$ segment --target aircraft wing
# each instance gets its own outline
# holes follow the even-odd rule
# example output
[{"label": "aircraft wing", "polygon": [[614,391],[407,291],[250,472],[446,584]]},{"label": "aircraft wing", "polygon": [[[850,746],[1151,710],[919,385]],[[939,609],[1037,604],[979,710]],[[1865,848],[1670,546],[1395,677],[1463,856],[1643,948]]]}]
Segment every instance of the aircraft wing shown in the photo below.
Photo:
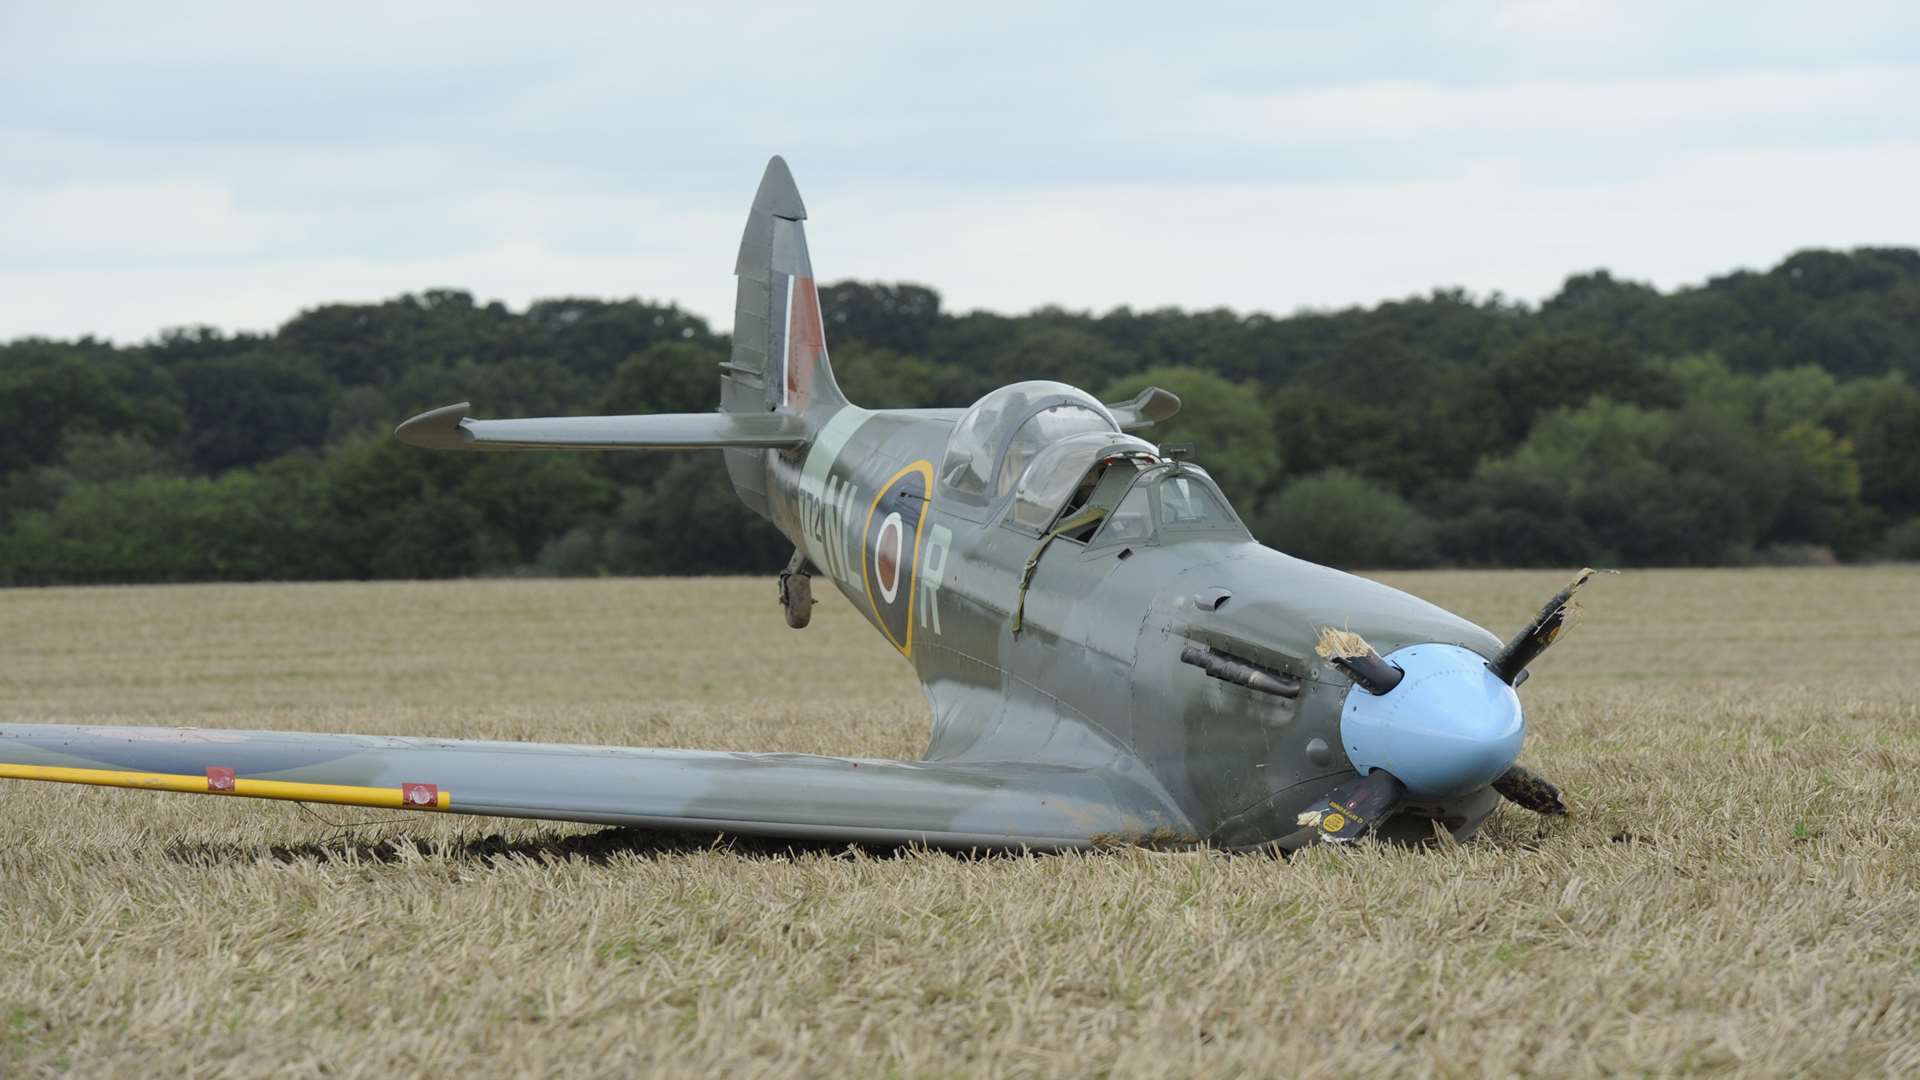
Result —
[{"label": "aircraft wing", "polygon": [[468,419],[469,403],[463,402],[422,413],[400,424],[395,433],[400,442],[433,449],[502,450],[690,450],[715,448],[794,449],[805,445],[810,433],[800,416],[783,413],[719,413],[562,417],[486,420]]},{"label": "aircraft wing", "polygon": [[1190,828],[1162,796],[1114,770],[1021,763],[901,762],[773,753],[743,753],[212,729],[60,725],[0,725],[0,779],[43,780],[164,791],[798,838],[874,843],[916,843],[953,848],[1072,848]]}]

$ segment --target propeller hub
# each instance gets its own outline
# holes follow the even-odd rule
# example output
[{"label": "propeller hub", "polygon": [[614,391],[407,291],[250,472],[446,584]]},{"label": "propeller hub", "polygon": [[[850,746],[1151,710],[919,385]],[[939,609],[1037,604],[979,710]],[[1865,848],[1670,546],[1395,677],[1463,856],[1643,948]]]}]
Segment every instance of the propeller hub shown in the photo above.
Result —
[{"label": "propeller hub", "polygon": [[1402,781],[1414,796],[1449,797],[1466,794],[1485,787],[1512,767],[1524,740],[1524,717],[1515,691],[1489,670],[1485,658],[1459,646],[1431,643],[1403,647],[1385,657],[1406,674],[1390,692],[1377,695],[1356,688],[1348,692],[1341,715],[1341,736],[1350,760],[1362,774],[1381,768]]}]

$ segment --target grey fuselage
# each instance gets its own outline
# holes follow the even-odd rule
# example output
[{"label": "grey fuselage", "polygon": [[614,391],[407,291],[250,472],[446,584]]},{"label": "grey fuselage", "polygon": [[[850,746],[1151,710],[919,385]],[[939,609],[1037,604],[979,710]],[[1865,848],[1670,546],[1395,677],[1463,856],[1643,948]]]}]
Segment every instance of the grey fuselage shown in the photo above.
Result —
[{"label": "grey fuselage", "polygon": [[[1188,531],[1157,527],[1145,538],[1095,533],[1088,542],[1057,538],[1013,520],[1011,493],[983,500],[960,498],[942,482],[943,462],[961,410],[871,411],[848,405],[820,418],[816,437],[801,450],[727,450],[730,471],[747,504],[771,520],[914,667],[934,712],[927,761],[1056,764],[1125,777],[1141,803],[1140,821],[1181,838],[1239,848],[1292,833],[1299,810],[1354,773],[1340,738],[1340,714],[1350,680],[1314,654],[1315,637],[1327,626],[1359,632],[1384,652],[1409,644],[1439,641],[1491,656],[1501,642],[1486,630],[1405,592],[1279,553],[1256,542],[1235,519]],[[1495,802],[1491,790],[1453,799],[1411,803],[1384,831],[1409,838],[1428,836],[1436,820],[1458,836],[1470,835]],[[1212,677],[1179,657],[1190,644],[1206,645],[1301,681],[1297,698],[1276,697]],[[1133,484],[1148,485],[1172,472],[1219,495],[1205,472],[1175,463],[1141,470]],[[1023,568],[1041,551],[1022,597]],[[1167,806],[1184,818],[1168,826]]]}]

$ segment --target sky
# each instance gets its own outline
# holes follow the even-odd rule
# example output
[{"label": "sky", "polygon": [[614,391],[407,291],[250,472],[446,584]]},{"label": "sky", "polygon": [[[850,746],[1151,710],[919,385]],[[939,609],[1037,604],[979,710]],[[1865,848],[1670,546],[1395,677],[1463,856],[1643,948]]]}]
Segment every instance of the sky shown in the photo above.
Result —
[{"label": "sky", "polygon": [[437,3],[177,4],[0,1],[0,340],[30,335],[144,340],[173,325],[269,331],[308,306],[454,287],[516,306],[554,295],[671,300],[728,328],[739,230],[768,155],[785,155],[807,202],[813,263],[820,278],[918,282],[940,290],[948,310],[1181,306],[1275,312],[1367,304],[1453,286],[1535,302],[1591,268],[1673,289],[1742,267],[1763,269],[1798,248],[1920,243],[1920,4],[1860,3],[1601,4],[1580,2],[1406,4],[862,3],[647,5]]}]

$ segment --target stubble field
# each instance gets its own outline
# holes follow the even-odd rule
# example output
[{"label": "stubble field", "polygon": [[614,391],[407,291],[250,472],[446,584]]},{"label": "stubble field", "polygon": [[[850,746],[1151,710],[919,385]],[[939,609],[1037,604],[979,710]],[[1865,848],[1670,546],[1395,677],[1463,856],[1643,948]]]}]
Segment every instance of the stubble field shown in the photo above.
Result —
[{"label": "stubble field", "polygon": [[[1594,581],[1584,596],[1589,616],[1533,669],[1527,761],[1567,789],[1574,816],[1551,822],[1506,807],[1476,841],[1447,850],[1313,849],[1293,859],[1136,850],[992,858],[725,842],[551,825],[0,782],[0,1075],[798,1074],[1273,1075],[1596,1073],[1909,1074],[1920,1068],[1920,568],[1634,573]],[[803,633],[784,628],[767,579],[176,587],[0,592],[0,716],[15,722],[163,723],[917,757],[927,734],[926,708],[905,664],[835,596]],[[1557,572],[1383,575],[1504,635],[1565,580]]]}]

